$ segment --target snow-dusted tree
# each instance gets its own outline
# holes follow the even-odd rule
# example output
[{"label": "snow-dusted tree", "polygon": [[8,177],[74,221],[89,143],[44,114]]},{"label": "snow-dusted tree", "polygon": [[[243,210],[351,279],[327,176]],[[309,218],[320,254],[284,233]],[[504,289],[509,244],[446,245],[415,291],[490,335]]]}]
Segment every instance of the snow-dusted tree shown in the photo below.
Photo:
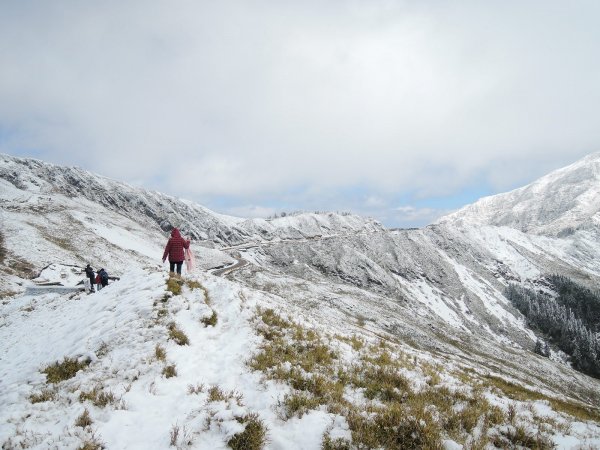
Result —
[{"label": "snow-dusted tree", "polygon": [[[597,333],[593,327],[596,323],[590,322],[589,317],[582,317],[583,314],[595,314],[595,307],[584,306],[580,307],[578,302],[587,301],[594,301],[596,294],[582,287],[563,277],[559,277],[563,287],[556,297],[543,293],[538,293],[522,286],[510,285],[506,291],[506,296],[526,318],[529,326],[543,333],[562,350],[570,355],[575,368],[590,375],[600,378],[600,347]],[[540,355],[549,356],[550,352],[547,343],[537,340],[534,351]]]}]

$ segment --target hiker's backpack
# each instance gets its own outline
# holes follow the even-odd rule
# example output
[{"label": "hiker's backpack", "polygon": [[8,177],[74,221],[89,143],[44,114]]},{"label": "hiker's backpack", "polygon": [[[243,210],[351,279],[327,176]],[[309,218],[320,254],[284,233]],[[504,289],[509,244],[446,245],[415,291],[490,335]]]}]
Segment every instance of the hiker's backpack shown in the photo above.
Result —
[{"label": "hiker's backpack", "polygon": [[107,284],[108,282],[108,273],[106,271],[102,271],[101,276],[101,280],[102,284]]}]

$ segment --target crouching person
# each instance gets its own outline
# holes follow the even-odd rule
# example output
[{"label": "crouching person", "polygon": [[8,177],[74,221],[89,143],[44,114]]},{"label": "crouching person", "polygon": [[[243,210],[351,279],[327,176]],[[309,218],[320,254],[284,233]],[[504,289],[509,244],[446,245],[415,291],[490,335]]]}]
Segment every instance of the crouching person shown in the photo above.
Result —
[{"label": "crouching person", "polygon": [[109,278],[108,274],[103,267],[97,272],[96,281],[97,289],[100,290],[108,285]]}]

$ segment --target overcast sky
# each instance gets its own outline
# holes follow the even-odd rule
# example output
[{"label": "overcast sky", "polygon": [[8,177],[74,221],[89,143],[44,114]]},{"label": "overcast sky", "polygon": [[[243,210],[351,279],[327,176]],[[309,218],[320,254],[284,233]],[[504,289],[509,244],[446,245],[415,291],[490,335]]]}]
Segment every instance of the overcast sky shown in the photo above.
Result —
[{"label": "overcast sky", "polygon": [[373,216],[389,226],[421,226],[480,197],[515,188],[600,149],[600,3],[596,1],[324,1],[32,1],[0,1],[0,152],[83,168],[122,181],[195,201],[219,212],[251,217],[295,210],[343,210]]}]

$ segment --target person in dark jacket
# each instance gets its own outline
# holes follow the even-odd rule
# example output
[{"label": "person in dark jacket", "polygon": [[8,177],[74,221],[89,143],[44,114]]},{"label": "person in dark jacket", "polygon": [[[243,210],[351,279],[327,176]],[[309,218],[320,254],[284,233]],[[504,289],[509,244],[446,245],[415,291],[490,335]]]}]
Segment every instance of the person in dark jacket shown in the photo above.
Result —
[{"label": "person in dark jacket", "polygon": [[95,276],[93,268],[89,265],[91,264],[87,264],[85,271],[86,276],[89,278],[90,284],[90,292],[94,292],[94,288]]},{"label": "person in dark jacket", "polygon": [[174,228],[171,232],[171,236],[167,243],[163,254],[162,261],[164,263],[168,255],[170,266],[170,272],[173,273],[176,265],[177,274],[181,276],[181,268],[185,257],[184,250],[190,247],[190,241],[183,238],[177,228]]}]

